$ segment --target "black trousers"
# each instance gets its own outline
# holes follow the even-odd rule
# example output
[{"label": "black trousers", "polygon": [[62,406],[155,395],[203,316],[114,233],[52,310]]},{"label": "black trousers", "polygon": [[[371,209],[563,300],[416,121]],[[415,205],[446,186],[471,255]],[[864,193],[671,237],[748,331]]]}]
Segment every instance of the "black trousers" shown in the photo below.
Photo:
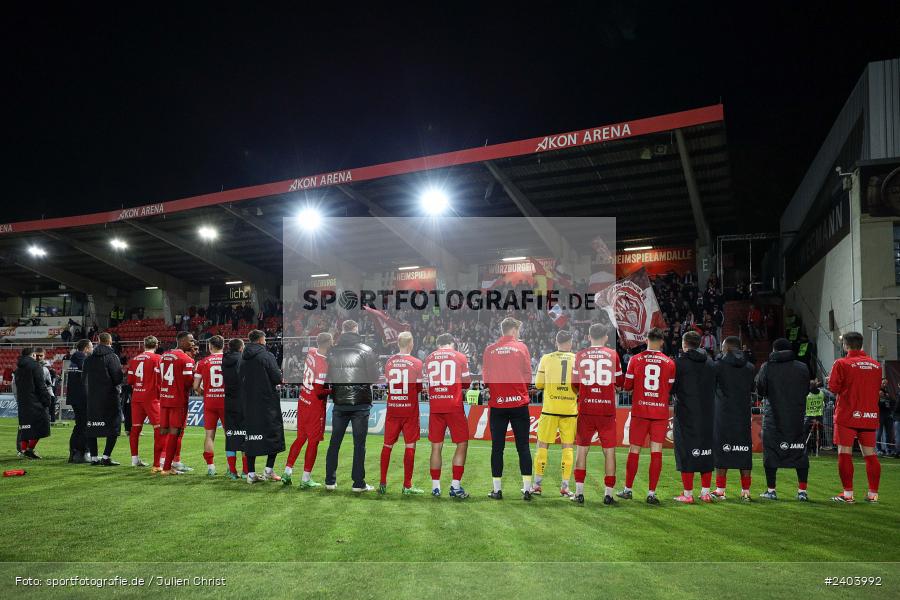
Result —
[{"label": "black trousers", "polygon": [[362,408],[354,407],[334,407],[332,415],[332,431],[329,445],[326,456],[326,485],[332,485],[336,484],[336,472],[340,447],[348,425],[351,425],[354,445],[352,470],[351,474],[354,488],[365,487],[365,464],[366,442],[371,405],[367,405]]},{"label": "black trousers", "polygon": [[[776,480],[777,468],[765,467],[766,478],[768,487],[774,489],[776,486]],[[798,483],[803,483],[807,482],[809,469],[808,467],[804,468],[796,468]]]},{"label": "black trousers", "polygon": [[72,406],[74,413],[75,423],[71,433],[69,442],[70,448],[70,453],[85,454],[88,450],[88,441],[86,435],[86,426],[87,418],[85,405],[79,403]]},{"label": "black trousers", "polygon": [[503,457],[506,441],[507,428],[511,425],[514,435],[521,474],[527,476],[532,475],[532,459],[529,440],[530,420],[528,405],[511,408],[489,408],[489,425],[492,439],[491,458],[492,477],[502,477],[503,469]]}]

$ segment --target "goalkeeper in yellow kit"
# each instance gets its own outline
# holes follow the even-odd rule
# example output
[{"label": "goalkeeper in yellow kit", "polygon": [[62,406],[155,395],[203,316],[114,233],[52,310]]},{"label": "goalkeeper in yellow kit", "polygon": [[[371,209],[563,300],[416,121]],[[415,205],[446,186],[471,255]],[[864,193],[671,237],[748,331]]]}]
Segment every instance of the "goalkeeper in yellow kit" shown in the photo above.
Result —
[{"label": "goalkeeper in yellow kit", "polygon": [[560,494],[565,497],[572,497],[573,493],[569,489],[569,480],[573,471],[577,416],[577,389],[573,383],[572,378],[575,355],[571,352],[573,335],[568,331],[560,330],[556,336],[557,351],[542,356],[539,365],[534,385],[543,391],[543,404],[537,432],[537,449],[535,461],[535,476],[533,493],[541,495],[541,484],[548,459],[548,445],[555,443],[558,431],[562,447],[562,458],[561,462],[562,478]]}]

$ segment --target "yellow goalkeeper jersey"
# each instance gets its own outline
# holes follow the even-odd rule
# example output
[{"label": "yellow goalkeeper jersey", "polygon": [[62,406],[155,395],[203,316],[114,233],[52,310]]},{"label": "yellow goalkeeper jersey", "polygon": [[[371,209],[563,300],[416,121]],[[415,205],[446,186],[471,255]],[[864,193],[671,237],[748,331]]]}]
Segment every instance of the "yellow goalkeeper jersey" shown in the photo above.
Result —
[{"label": "yellow goalkeeper jersey", "polygon": [[535,380],[536,387],[543,390],[543,404],[542,413],[567,416],[577,416],[577,393],[572,386],[572,374],[575,358],[575,354],[571,352],[556,351],[545,355],[541,358]]}]

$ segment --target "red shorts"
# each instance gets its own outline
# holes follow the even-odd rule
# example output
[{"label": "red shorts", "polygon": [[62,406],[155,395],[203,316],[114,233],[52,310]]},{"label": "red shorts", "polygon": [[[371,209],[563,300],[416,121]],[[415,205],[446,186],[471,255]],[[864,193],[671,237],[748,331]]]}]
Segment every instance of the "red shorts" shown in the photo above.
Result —
[{"label": "red shorts", "polygon": [[469,438],[468,422],[464,410],[460,410],[448,413],[431,413],[429,420],[429,431],[428,438],[431,443],[443,443],[445,440],[445,432],[449,427],[451,440],[454,443],[466,442]]},{"label": "red shorts", "polygon": [[186,426],[187,412],[187,406],[176,407],[160,406],[160,427],[164,429],[184,429]]},{"label": "red shorts", "polygon": [[836,445],[852,447],[855,439],[859,439],[860,446],[872,447],[876,447],[876,430],[866,429],[859,429],[835,423],[834,425],[833,440]]},{"label": "red shorts", "polygon": [[649,432],[651,442],[660,443],[664,443],[668,429],[668,419],[648,419],[632,416],[630,420],[629,436],[630,444],[642,446],[645,442],[646,438]]},{"label": "red shorts", "polygon": [[158,402],[140,402],[136,403],[132,402],[131,411],[132,426],[142,426],[148,417],[151,425],[158,426],[160,422],[160,407]]},{"label": "red shorts", "polygon": [[617,424],[615,415],[600,415],[582,414],[577,417],[576,445],[581,446],[590,446],[595,433],[597,434],[603,448],[611,448],[617,446]]},{"label": "red shorts", "polygon": [[405,417],[388,417],[385,422],[384,445],[392,445],[397,442],[402,431],[405,444],[414,443],[420,439],[420,420],[418,416],[409,416]]},{"label": "red shorts", "polygon": [[298,411],[298,435],[303,432],[310,441],[320,441],[324,439],[325,427],[325,411],[323,404],[322,409],[318,409],[310,407],[301,407]]},{"label": "red shorts", "polygon": [[204,401],[204,430],[216,430],[218,422],[221,422],[224,428],[224,406],[220,407],[210,407]]}]

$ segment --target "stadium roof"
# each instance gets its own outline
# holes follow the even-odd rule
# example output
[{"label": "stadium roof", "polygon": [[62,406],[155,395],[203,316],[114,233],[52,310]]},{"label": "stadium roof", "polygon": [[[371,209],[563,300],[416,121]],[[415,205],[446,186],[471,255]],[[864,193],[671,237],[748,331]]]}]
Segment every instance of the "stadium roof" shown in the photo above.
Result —
[{"label": "stadium roof", "polygon": [[[175,289],[239,279],[278,283],[282,270],[281,221],[313,201],[326,216],[418,216],[420,194],[425,187],[437,185],[446,190],[456,216],[600,216],[617,218],[617,241],[622,244],[641,242],[657,245],[688,244],[736,226],[722,104],[693,110],[499,144],[359,168],[346,169],[109,212],[0,224],[0,293],[14,296],[24,291],[56,289],[58,285],[91,293],[139,289],[149,285]],[[202,242],[196,233],[201,224],[216,228],[219,235],[215,242]],[[114,236],[127,241],[128,248],[118,252],[109,245]],[[46,250],[46,257],[33,257],[27,250],[34,244]]]}]

